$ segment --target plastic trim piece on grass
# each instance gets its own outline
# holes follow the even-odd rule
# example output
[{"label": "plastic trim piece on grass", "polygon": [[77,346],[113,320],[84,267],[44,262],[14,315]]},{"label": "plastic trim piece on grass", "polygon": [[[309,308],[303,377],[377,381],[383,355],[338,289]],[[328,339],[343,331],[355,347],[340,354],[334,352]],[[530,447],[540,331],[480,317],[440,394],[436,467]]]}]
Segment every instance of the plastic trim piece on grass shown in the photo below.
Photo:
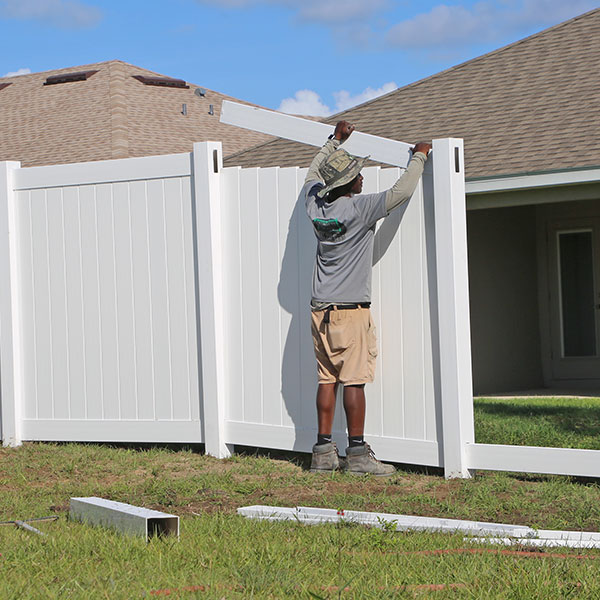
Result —
[{"label": "plastic trim piece on grass", "polygon": [[463,520],[358,511],[338,511],[334,509],[303,507],[276,507],[260,505],[238,508],[238,513],[248,518],[263,520],[293,520],[305,524],[316,524],[346,522],[402,531],[419,531],[459,533],[469,534],[475,537],[465,538],[473,541],[509,545],[515,544],[536,546],[586,548],[600,548],[600,533],[533,529],[528,526]]},{"label": "plastic trim piece on grass", "polygon": [[[600,548],[600,538],[598,533],[578,532],[572,531],[550,532],[543,530],[538,530],[539,537],[535,538],[519,538],[509,537],[505,538],[499,537],[476,537],[464,538],[465,540],[473,543],[492,544],[508,546],[520,545],[521,546],[546,547],[550,548],[559,547],[586,549]],[[558,533],[564,537],[545,537],[550,533]],[[593,539],[589,536],[595,536]]]}]

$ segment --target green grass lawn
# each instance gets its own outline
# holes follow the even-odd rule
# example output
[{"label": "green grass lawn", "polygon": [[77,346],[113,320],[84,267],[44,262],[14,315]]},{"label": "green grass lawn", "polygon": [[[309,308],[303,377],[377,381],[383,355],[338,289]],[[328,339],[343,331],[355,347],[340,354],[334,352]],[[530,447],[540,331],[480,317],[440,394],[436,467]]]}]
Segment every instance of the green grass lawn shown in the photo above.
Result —
[{"label": "green grass lawn", "polygon": [[525,398],[521,399],[477,398],[474,404],[476,442],[483,443],[574,448],[600,449],[600,398]]},{"label": "green grass lawn", "polygon": [[[474,554],[462,535],[401,533],[350,525],[305,526],[290,522],[255,522],[236,516],[236,508],[254,504],[314,506],[514,523],[542,528],[600,531],[600,487],[597,481],[564,477],[480,472],[473,479],[446,481],[438,469],[402,469],[390,479],[358,478],[346,474],[316,475],[309,473],[307,455],[240,453],[222,462],[187,448],[136,449],[103,445],[29,443],[14,449],[0,448],[0,521],[59,514],[59,521],[33,524],[48,535],[43,538],[8,525],[0,525],[0,600],[27,599],[231,598],[600,598],[600,551],[557,549],[522,555],[501,552],[491,545]],[[516,443],[593,447],[598,401],[534,401],[478,400],[476,406],[477,442]],[[69,497],[94,495],[177,514],[181,520],[181,540],[153,539],[148,543],[111,531],[67,520]]]}]

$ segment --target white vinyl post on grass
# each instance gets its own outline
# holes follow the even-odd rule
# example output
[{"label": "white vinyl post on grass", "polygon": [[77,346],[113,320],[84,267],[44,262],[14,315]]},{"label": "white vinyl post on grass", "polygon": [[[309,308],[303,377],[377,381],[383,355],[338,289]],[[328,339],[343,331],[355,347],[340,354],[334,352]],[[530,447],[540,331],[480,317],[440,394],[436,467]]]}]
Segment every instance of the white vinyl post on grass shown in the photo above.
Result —
[{"label": "white vinyl post on grass", "polygon": [[442,414],[443,460],[446,478],[470,477],[466,444],[474,442],[473,407],[467,252],[465,184],[464,170],[463,143],[461,139],[446,138],[433,140],[433,184],[437,270],[438,322],[440,357],[440,383]]},{"label": "white vinyl post on grass", "polygon": [[225,336],[224,327],[226,312],[223,285],[220,172],[222,168],[222,146],[220,142],[202,142],[193,145],[193,185],[196,231],[196,250],[198,275],[199,357],[202,376],[202,393],[204,438],[206,453],[219,458],[225,458],[231,455],[232,447],[225,442],[226,379],[225,366]]},{"label": "white vinyl post on grass", "polygon": [[150,537],[161,537],[169,535],[179,537],[179,517],[171,514],[97,497],[72,497],[70,501],[70,507],[69,518],[91,525],[107,527],[127,534],[136,535],[148,541]]},{"label": "white vinyl post on grass", "polygon": [[17,277],[18,273],[16,236],[16,209],[13,182],[14,171],[20,167],[20,162],[0,162],[0,169],[0,408],[2,441],[4,446],[17,446],[21,444],[21,401],[22,397],[19,373],[20,326]]}]

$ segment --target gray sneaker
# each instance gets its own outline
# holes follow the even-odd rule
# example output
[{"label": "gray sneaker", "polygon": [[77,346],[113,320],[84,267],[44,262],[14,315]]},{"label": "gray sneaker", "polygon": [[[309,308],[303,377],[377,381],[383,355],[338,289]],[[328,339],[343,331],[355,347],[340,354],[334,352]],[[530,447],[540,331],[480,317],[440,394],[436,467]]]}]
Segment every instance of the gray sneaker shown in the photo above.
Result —
[{"label": "gray sneaker", "polygon": [[383,463],[376,459],[371,447],[366,442],[364,445],[351,447],[346,449],[347,472],[359,475],[372,474],[378,476],[389,476],[395,473],[395,468],[391,465]]},{"label": "gray sneaker", "polygon": [[314,445],[312,451],[312,458],[310,470],[312,472],[332,472],[340,469],[340,461],[337,448],[335,442],[330,442],[330,443],[318,445]]}]

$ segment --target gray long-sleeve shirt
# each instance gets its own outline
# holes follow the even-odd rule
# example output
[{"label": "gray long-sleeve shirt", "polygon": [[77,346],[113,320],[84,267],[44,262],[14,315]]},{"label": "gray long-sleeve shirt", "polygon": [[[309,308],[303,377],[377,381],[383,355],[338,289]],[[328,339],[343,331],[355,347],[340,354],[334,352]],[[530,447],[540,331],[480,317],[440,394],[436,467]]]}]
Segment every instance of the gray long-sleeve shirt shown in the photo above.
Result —
[{"label": "gray long-sleeve shirt", "polygon": [[379,193],[342,196],[331,202],[317,197],[317,192],[325,186],[319,174],[319,167],[331,152],[339,146],[338,140],[329,140],[318,153],[310,166],[300,197],[304,202],[318,242],[315,266],[313,271],[312,294],[313,303],[318,306],[329,303],[350,303],[369,302],[371,298],[371,280],[374,233],[376,222],[412,196],[423,170],[427,156],[419,152],[414,155],[404,173],[390,189]]}]

